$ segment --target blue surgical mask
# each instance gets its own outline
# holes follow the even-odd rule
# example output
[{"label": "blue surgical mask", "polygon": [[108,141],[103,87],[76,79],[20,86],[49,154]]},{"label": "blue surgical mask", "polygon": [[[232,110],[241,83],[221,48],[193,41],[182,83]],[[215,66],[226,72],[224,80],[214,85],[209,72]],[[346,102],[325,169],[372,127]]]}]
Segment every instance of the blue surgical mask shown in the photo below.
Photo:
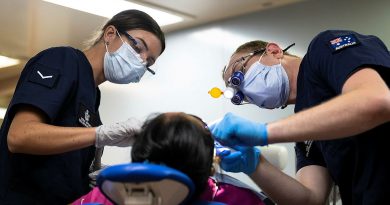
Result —
[{"label": "blue surgical mask", "polygon": [[[104,72],[105,78],[109,81],[113,83],[122,84],[135,83],[140,81],[146,70],[146,65],[139,54],[126,42],[121,39],[123,43],[121,47],[115,52],[109,53],[106,44],[106,49],[107,51],[104,57]],[[120,36],[118,32],[119,38]]]},{"label": "blue surgical mask", "polygon": [[263,108],[272,109],[287,105],[286,104],[288,99],[289,93],[289,82],[287,74],[284,69],[281,63],[275,65],[269,66],[263,65],[259,60],[252,65],[248,70],[245,76],[243,83],[240,87],[240,89],[246,97],[246,98],[250,103],[255,104],[259,107]]}]

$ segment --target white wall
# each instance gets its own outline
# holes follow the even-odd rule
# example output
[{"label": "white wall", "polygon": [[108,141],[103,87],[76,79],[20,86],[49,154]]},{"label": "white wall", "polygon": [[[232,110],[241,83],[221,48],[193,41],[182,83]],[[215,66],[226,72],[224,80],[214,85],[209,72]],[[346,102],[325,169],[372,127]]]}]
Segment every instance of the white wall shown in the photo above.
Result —
[{"label": "white wall", "polygon": [[[382,0],[373,1],[357,0],[312,0],[302,3],[266,11],[259,12],[236,18],[178,32],[167,34],[167,46],[165,51],[152,68],[156,71],[156,75],[142,80],[140,84],[126,85],[117,85],[106,83],[101,86],[102,93],[101,112],[103,123],[110,123],[123,120],[132,117],[143,119],[154,112],[181,111],[197,115],[205,121],[209,122],[221,117],[227,112],[232,112],[252,120],[260,122],[270,122],[293,114],[293,106],[289,106],[283,110],[262,110],[252,105],[235,106],[222,97],[218,99],[211,98],[207,92],[214,86],[223,87],[223,82],[221,78],[221,71],[235,48],[247,41],[258,39],[277,42],[283,47],[295,42],[296,46],[291,48],[289,52],[302,56],[312,38],[319,32],[325,29],[352,29],[363,33],[376,35],[383,39],[386,44],[390,46],[389,10],[390,6],[390,1]],[[112,164],[130,161],[130,155],[129,148],[113,148],[107,147],[103,159],[103,163]],[[284,143],[289,152],[289,160],[285,172],[293,176],[295,172],[295,161],[293,143]],[[235,175],[246,182],[251,183],[244,175]]]}]

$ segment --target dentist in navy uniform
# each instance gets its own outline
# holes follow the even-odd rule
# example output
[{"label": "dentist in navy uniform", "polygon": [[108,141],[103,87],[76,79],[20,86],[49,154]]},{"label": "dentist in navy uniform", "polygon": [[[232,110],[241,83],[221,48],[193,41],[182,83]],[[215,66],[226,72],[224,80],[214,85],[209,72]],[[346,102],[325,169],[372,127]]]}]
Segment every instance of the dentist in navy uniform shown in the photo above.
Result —
[{"label": "dentist in navy uniform", "polygon": [[90,191],[88,175],[94,159],[99,162],[99,154],[95,157],[96,152],[106,146],[128,146],[132,144],[134,135],[139,129],[140,123],[134,119],[109,125],[102,125],[99,114],[100,94],[98,85],[108,80],[113,83],[124,84],[139,82],[146,71],[154,72],[149,69],[165,49],[165,40],[164,35],[156,21],[147,14],[137,10],[126,10],[117,14],[106,23],[89,47],[83,51],[70,47],[55,47],[44,50],[29,60],[22,72],[1,129],[0,142],[0,204],[68,204]]},{"label": "dentist in navy uniform", "polygon": [[295,179],[290,177],[274,167],[263,157],[252,158],[257,153],[247,147],[240,152],[222,159],[222,168],[238,172],[252,166],[251,171],[245,170],[265,193],[278,204],[325,204],[333,182],[339,187],[342,204],[389,204],[390,188],[390,160],[388,148],[388,141],[390,130],[390,55],[387,47],[378,37],[345,30],[328,30],[318,34],[311,42],[303,59],[286,53],[277,44],[258,41],[249,42],[239,47],[233,55],[224,73],[224,79],[227,85],[235,90],[234,103],[239,104],[246,101],[261,108],[273,109],[295,103],[295,114],[286,118],[267,123],[253,122],[231,113],[226,114],[222,120],[210,126],[213,135],[221,144],[229,146],[263,146],[274,143],[296,142],[297,171]]}]

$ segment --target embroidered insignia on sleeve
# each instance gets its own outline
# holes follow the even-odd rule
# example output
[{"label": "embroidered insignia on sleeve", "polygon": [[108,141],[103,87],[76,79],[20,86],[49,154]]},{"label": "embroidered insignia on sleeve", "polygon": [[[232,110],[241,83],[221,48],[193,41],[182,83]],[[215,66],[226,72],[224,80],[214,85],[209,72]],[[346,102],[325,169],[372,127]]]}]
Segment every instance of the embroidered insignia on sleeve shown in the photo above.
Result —
[{"label": "embroidered insignia on sleeve", "polygon": [[352,34],[347,35],[341,36],[329,41],[330,43],[330,45],[333,50],[334,51],[338,51],[345,48],[356,45],[359,43],[358,39]]},{"label": "embroidered insignia on sleeve", "polygon": [[46,87],[51,88],[55,87],[56,83],[58,80],[60,76],[60,71],[57,69],[56,69],[39,64],[35,65],[34,65],[32,72],[29,75],[29,81],[33,83],[41,85]]}]

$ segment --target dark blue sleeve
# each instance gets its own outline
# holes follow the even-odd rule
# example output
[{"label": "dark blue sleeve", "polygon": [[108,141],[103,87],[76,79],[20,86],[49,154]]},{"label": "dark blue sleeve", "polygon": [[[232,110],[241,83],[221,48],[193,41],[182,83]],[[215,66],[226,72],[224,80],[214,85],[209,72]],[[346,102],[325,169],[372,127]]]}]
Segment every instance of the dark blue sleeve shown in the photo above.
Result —
[{"label": "dark blue sleeve", "polygon": [[326,167],[325,161],[324,160],[320,151],[313,141],[308,141],[304,142],[297,142],[295,146],[296,158],[296,171],[306,166],[313,165],[317,165],[321,166]]},{"label": "dark blue sleeve", "polygon": [[51,48],[41,52],[30,60],[26,65],[22,72],[19,80],[12,100],[10,106],[10,113],[14,113],[16,105],[28,105],[36,107],[45,113],[52,122],[61,110],[61,107],[71,98],[72,90],[75,86],[75,81],[77,73],[77,57],[71,48],[60,47],[58,48]]},{"label": "dark blue sleeve", "polygon": [[361,68],[366,66],[376,69],[390,69],[390,55],[386,46],[378,37],[370,35],[364,35],[351,31],[344,31],[331,30],[320,33],[317,37],[314,38],[309,47],[308,54],[311,63],[315,73],[319,74],[322,81],[337,94],[341,93],[343,85],[350,76]]}]

